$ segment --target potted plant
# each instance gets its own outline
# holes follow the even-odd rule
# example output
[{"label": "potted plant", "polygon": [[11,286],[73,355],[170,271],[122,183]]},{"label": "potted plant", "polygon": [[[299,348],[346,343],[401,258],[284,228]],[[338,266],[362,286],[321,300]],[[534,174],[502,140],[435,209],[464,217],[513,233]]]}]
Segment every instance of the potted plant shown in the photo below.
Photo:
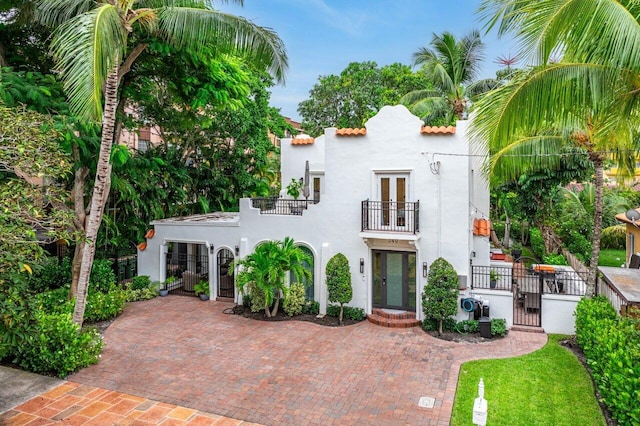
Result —
[{"label": "potted plant", "polygon": [[290,183],[286,186],[287,194],[290,196],[295,200],[297,200],[300,195],[300,193],[303,188],[303,183],[301,179],[299,180],[294,179],[296,178],[292,178]]},{"label": "potted plant", "polygon": [[177,280],[175,276],[169,276],[161,286],[159,289],[159,294],[162,298],[163,297],[167,296],[169,292],[169,286],[174,283]]},{"label": "potted plant", "polygon": [[210,292],[209,287],[209,283],[206,281],[202,280],[195,284],[194,288],[195,294],[199,296],[201,300],[205,301],[209,299]]},{"label": "potted plant", "polygon": [[490,288],[496,288],[497,282],[500,276],[498,272],[496,270],[492,269],[490,271]]}]

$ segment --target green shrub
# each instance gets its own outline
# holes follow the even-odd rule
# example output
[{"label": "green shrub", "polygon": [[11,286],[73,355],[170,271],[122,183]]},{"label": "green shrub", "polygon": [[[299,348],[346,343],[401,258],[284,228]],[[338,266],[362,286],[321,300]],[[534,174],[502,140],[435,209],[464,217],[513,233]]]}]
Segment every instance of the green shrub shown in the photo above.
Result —
[{"label": "green shrub", "polygon": [[455,328],[457,332],[461,334],[470,333],[475,333],[479,332],[479,321],[477,320],[464,320],[457,323]]},{"label": "green shrub", "polygon": [[106,293],[110,291],[111,285],[117,282],[116,276],[112,269],[112,262],[107,259],[98,259],[94,261],[89,282],[89,286],[91,289]]},{"label": "green shrub", "polygon": [[326,266],[326,282],[329,302],[335,302],[340,303],[340,312],[338,316],[340,322],[342,322],[343,316],[343,309],[344,304],[350,302],[352,298],[353,292],[351,280],[351,275],[348,260],[342,253],[338,253],[330,258]]},{"label": "green shrub", "polygon": [[499,336],[503,337],[506,335],[507,331],[507,324],[505,319],[496,318],[491,320],[491,335],[494,336],[498,335]]},{"label": "green shrub", "polygon": [[543,258],[545,254],[546,250],[545,251],[544,241],[540,229],[533,227],[531,227],[529,231],[530,233],[530,246],[535,255],[539,258]]},{"label": "green shrub", "polygon": [[84,319],[89,322],[94,322],[106,320],[114,318],[120,314],[123,311],[127,297],[128,292],[113,284],[112,285],[105,294],[99,291],[90,291],[87,297]]},{"label": "green shrub", "polygon": [[37,293],[40,293],[45,291],[69,286],[72,280],[71,267],[71,262],[69,258],[64,257],[60,263],[56,257],[49,257],[44,261],[40,267],[34,269],[34,274],[28,279],[30,289]]},{"label": "green shrub", "polygon": [[305,288],[303,284],[298,282],[294,282],[296,283],[291,284],[288,296],[284,299],[283,308],[284,312],[289,316],[298,315],[302,313],[305,302]]},{"label": "green shrub", "polygon": [[[422,327],[424,331],[438,331],[440,322],[438,319],[428,318],[424,318],[422,322]],[[446,317],[442,322],[442,332],[450,332],[457,331],[457,324],[455,318],[451,317]]]},{"label": "green shrub", "polygon": [[319,302],[310,300],[306,300],[304,305],[302,307],[302,314],[317,315],[319,314]]},{"label": "green shrub", "polygon": [[605,404],[619,424],[640,424],[640,319],[620,318],[608,300],[602,297],[595,297],[591,299],[582,299],[576,309],[576,340],[584,352],[594,380],[600,393],[601,399]]},{"label": "green shrub", "polygon": [[[366,315],[363,309],[361,308],[346,306],[342,306],[343,314],[343,318],[350,319],[354,321],[361,321],[365,319]],[[341,306],[339,305],[327,305],[327,315],[333,317],[340,317]]]},{"label": "green shrub", "polygon": [[35,304],[40,310],[48,314],[72,313],[74,308],[74,300],[69,300],[69,289],[64,287],[57,289],[48,291],[35,295]]},{"label": "green shrub", "polygon": [[158,292],[155,288],[151,287],[139,289],[131,289],[126,291],[126,302],[131,302],[147,300],[154,298],[158,296]]},{"label": "green shrub", "polygon": [[145,289],[151,287],[152,284],[149,276],[143,275],[144,276],[139,276],[133,277],[128,287],[130,289],[134,290],[138,290]]},{"label": "green shrub", "polygon": [[568,250],[575,255],[582,261],[589,261],[591,257],[592,245],[590,241],[581,234],[577,232],[573,231],[570,233],[569,240],[565,241],[567,245]]},{"label": "green shrub", "polygon": [[626,245],[626,230],[625,225],[617,225],[608,227],[602,230],[601,239],[601,248],[620,249],[625,249]]},{"label": "green shrub", "polygon": [[425,319],[433,320],[437,320],[439,324],[438,330],[441,334],[443,331],[443,321],[457,313],[458,286],[458,277],[457,273],[451,264],[443,258],[437,258],[431,265],[428,275],[427,283],[424,288],[422,295],[422,308]]},{"label": "green shrub", "polygon": [[568,265],[568,263],[564,256],[561,254],[550,254],[543,256],[543,263],[550,265]]},{"label": "green shrub", "polygon": [[258,312],[265,309],[265,304],[266,304],[264,292],[259,290],[253,282],[248,282],[245,287],[248,292],[250,307],[251,312]]},{"label": "green shrub", "polygon": [[492,225],[494,231],[499,240],[501,240],[504,238],[505,228],[506,230],[506,225],[504,222],[500,221],[492,221],[491,225]]},{"label": "green shrub", "polygon": [[29,336],[24,343],[18,348],[16,360],[19,365],[26,370],[38,373],[54,374],[60,377],[64,377],[80,368],[97,363],[102,346],[102,341],[98,332],[93,329],[80,331],[78,326],[72,322],[72,317],[71,313],[57,314],[49,314],[41,312],[36,314],[37,322],[37,332]]}]

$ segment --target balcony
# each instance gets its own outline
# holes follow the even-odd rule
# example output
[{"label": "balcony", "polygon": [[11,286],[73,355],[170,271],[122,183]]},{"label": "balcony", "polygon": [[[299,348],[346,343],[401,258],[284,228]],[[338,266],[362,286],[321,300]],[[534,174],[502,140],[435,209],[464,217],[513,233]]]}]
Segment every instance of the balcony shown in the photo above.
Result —
[{"label": "balcony", "polygon": [[361,227],[361,231],[378,231],[404,233],[410,233],[415,234],[419,232],[419,201],[411,202],[377,201],[366,200],[362,202]]},{"label": "balcony", "polygon": [[267,197],[263,198],[251,198],[252,207],[260,209],[260,214],[283,215],[288,215],[301,216],[304,210],[306,210],[310,204],[315,204],[314,200],[305,200],[283,199],[275,197]]}]

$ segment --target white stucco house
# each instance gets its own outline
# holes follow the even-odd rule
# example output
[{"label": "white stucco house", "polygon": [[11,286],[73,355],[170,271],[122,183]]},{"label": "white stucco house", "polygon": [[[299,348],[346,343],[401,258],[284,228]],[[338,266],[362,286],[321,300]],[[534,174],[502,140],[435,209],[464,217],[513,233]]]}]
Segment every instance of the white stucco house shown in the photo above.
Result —
[{"label": "white stucco house", "polygon": [[421,316],[421,291],[425,284],[428,267],[437,257],[443,257],[455,266],[463,288],[471,275],[471,263],[489,265],[489,243],[486,237],[472,235],[474,218],[485,217],[489,210],[489,194],[487,182],[480,171],[480,162],[470,155],[470,145],[465,135],[467,121],[459,121],[455,127],[427,127],[403,106],[386,106],[361,129],[343,129],[329,128],[318,138],[301,137],[283,140],[281,146],[281,177],[283,189],[293,179],[304,179],[308,163],[308,202],[283,198],[276,200],[241,199],[239,213],[218,213],[153,221],[154,231],[138,257],[138,273],[162,281],[172,274],[177,256],[192,257],[198,265],[190,271],[209,279],[212,300],[225,296],[241,304],[241,296],[233,286],[227,267],[233,258],[246,256],[262,241],[290,236],[313,257],[313,283],[307,296],[319,302],[321,311],[325,313],[327,297],[324,276],[326,262],[337,253],[343,253],[349,259],[353,280],[353,298],[349,305],[362,308],[369,314],[375,307],[415,312],[416,318]]}]

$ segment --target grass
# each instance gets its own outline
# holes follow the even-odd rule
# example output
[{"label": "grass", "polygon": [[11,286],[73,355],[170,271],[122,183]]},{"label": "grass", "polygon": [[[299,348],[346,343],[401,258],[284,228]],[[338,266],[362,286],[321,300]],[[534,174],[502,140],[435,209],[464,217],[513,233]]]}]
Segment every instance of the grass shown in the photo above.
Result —
[{"label": "grass", "polygon": [[574,425],[605,426],[606,422],[594,395],[594,390],[590,376],[575,355],[557,342],[567,336],[550,335],[547,344],[541,349],[530,354],[514,358],[474,361],[463,364],[460,373],[451,421],[451,425],[472,425],[473,400],[477,398],[479,379],[483,378],[485,389],[485,398],[488,402],[488,413],[487,424],[515,426],[520,425]]},{"label": "grass", "polygon": [[620,267],[625,261],[626,257],[626,253],[625,249],[601,249],[599,259],[598,266],[605,266]]}]

